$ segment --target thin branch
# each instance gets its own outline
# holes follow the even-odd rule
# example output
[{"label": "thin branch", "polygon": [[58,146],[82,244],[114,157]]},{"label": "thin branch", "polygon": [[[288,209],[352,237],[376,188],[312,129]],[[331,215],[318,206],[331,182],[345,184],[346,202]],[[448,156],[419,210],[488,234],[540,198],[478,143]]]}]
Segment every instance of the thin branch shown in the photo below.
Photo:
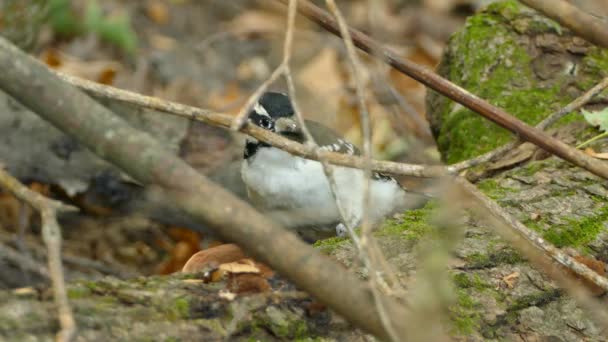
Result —
[{"label": "thin branch", "polygon": [[[506,112],[440,76],[428,69],[408,60],[400,58],[397,54],[386,48],[358,30],[350,29],[350,33],[355,44],[360,49],[374,56],[381,55],[384,61],[399,71],[415,79],[436,91],[468,108],[489,120],[511,131],[523,140],[528,141],[553,154],[605,179],[608,179],[608,166],[604,163],[593,158],[538,129],[530,126]],[[307,0],[301,0],[298,7],[299,11],[308,18],[316,22],[330,32],[341,37],[338,23],[327,13]],[[276,0],[284,3],[288,0]]]},{"label": "thin branch", "polygon": [[70,306],[67,299],[67,295],[61,259],[61,230],[57,222],[56,216],[57,212],[77,211],[78,209],[54,200],[48,199],[40,194],[33,191],[22,184],[0,167],[0,184],[18,198],[27,203],[38,211],[41,215],[43,239],[47,247],[48,253],[48,266],[54,294],[54,298],[58,308],[59,316],[59,320],[61,328],[57,335],[57,341],[69,341],[75,332],[76,326]]},{"label": "thin branch", "polygon": [[531,7],[566,26],[585,39],[595,44],[608,48],[608,22],[600,17],[585,12],[568,2],[563,0],[519,0],[523,3]]},{"label": "thin branch", "polygon": [[[206,123],[210,125],[227,128],[231,127],[232,116],[164,100],[159,98],[147,96],[90,81],[61,73],[55,74],[68,83],[81,89],[98,98],[114,100],[131,104]],[[365,166],[362,158],[341,153],[331,152],[324,150],[317,150],[313,147],[295,142],[254,125],[246,125],[242,130],[242,132],[262,141],[298,156],[313,160],[324,159],[335,165],[359,168]],[[416,177],[433,178],[448,174],[448,169],[440,165],[430,165],[410,164],[387,161],[371,160],[371,166],[374,171],[399,175],[404,175]]]},{"label": "thin branch", "polygon": [[[374,297],[375,306],[383,325],[392,341],[399,341],[401,336],[398,335],[390,320],[387,312],[379,298],[379,292],[378,285],[382,280],[371,261],[370,256],[373,252],[373,245],[370,241],[372,238],[371,234],[372,226],[369,217],[371,202],[370,190],[371,178],[371,127],[369,115],[364,97],[363,81],[360,74],[361,64],[357,57],[354,45],[348,31],[348,26],[342,14],[336,4],[334,0],[326,0],[326,4],[336,19],[338,23],[346,49],[352,72],[355,83],[356,95],[360,118],[360,122],[363,141],[363,167],[364,173],[363,206],[362,208],[363,212],[360,244],[358,249],[359,255],[369,273],[370,288]],[[354,241],[356,235],[346,221],[345,224]]]},{"label": "thin branch", "polygon": [[[579,109],[588,103],[592,99],[608,87],[608,76],[593,87],[571,102],[562,108],[548,116],[535,126],[537,129],[545,130],[559,120],[568,114]],[[470,168],[489,161],[494,160],[505,154],[522,143],[521,139],[506,144],[493,150],[476,157],[449,166],[448,168],[451,173],[458,173],[465,169]]]}]

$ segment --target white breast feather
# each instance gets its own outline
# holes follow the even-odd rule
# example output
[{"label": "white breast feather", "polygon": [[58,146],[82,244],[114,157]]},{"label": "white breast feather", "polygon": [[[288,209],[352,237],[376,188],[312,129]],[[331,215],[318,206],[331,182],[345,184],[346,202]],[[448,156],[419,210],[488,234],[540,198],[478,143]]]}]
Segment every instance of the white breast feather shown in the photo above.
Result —
[{"label": "white breast feather", "polygon": [[[296,157],[284,151],[274,148],[260,148],[253,157],[243,162],[242,171],[243,180],[249,189],[257,193],[265,201],[259,205],[265,210],[270,211],[290,210],[297,209],[303,214],[299,216],[289,215],[291,222],[286,222],[287,218],[281,220],[283,224],[296,226],[319,222],[341,222],[340,216],[321,164],[318,162]],[[343,167],[335,167],[335,174],[340,202],[344,207],[347,223],[354,226],[359,225],[362,218],[363,200],[364,174],[361,170]],[[394,182],[372,180],[371,187],[371,202],[370,219],[375,222],[405,206],[405,192]]]}]

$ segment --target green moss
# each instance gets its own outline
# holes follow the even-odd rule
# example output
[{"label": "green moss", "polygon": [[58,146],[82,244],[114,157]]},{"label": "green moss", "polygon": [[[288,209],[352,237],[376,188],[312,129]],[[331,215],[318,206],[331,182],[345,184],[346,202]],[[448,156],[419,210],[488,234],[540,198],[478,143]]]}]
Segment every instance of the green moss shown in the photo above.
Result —
[{"label": "green moss", "polygon": [[525,166],[516,171],[515,174],[529,177],[532,176],[537,172],[545,168],[546,164],[542,161],[534,161],[529,163]]},{"label": "green moss", "polygon": [[491,287],[491,285],[487,283],[477,274],[458,273],[453,276],[453,281],[456,286],[460,288],[472,288],[476,290],[481,291],[487,289]]},{"label": "green moss", "polygon": [[[458,55],[452,62],[449,78],[468,90],[502,108],[531,124],[537,123],[549,112],[548,107],[553,104],[560,86],[544,87],[537,84],[520,84],[516,82],[529,82],[532,78],[531,60],[523,45],[517,42],[517,37],[508,23],[509,19],[517,16],[521,7],[514,1],[504,1],[491,6],[484,12],[468,19],[466,29],[453,36],[451,44],[455,47]],[[490,122],[469,110],[459,106],[455,108],[453,103],[444,108],[441,131],[438,140],[438,144],[448,163],[454,163],[488,151],[511,140],[511,133],[495,124]]]},{"label": "green moss", "polygon": [[[538,123],[547,115],[572,100],[572,95],[564,90],[572,84],[572,76],[567,74],[554,76],[548,81],[539,81],[535,76],[533,59],[528,55],[526,41],[522,36],[549,33],[561,35],[563,30],[557,23],[542,16],[513,0],[499,2],[490,6],[483,12],[469,18],[464,29],[453,36],[446,54],[440,68],[446,70],[447,77],[469,91],[514,115],[523,121],[532,125]],[[511,133],[477,114],[451,101],[444,101],[437,111],[441,118],[437,141],[439,149],[446,163],[453,163],[467,159],[491,150],[513,139]],[[577,78],[576,88],[587,89],[598,81],[601,75],[608,70],[608,52],[604,49],[592,48],[579,71],[583,76]],[[562,124],[582,119],[577,115],[571,115],[559,121]]]},{"label": "green moss", "polygon": [[77,299],[85,297],[91,294],[91,290],[88,288],[84,286],[76,285],[77,286],[72,286],[67,289],[67,294],[69,299]]},{"label": "green moss", "polygon": [[479,253],[474,253],[466,257],[467,264],[466,269],[477,269],[490,268],[505,264],[514,264],[519,263],[526,260],[516,251],[510,248],[504,248],[497,251],[485,254]]},{"label": "green moss", "polygon": [[466,335],[470,334],[474,331],[479,329],[481,318],[481,305],[464,290],[457,290],[457,303],[449,308],[453,326],[453,333],[462,335]]},{"label": "green moss", "polygon": [[437,203],[433,201],[429,201],[422,209],[410,210],[404,213],[403,216],[398,219],[387,220],[382,227],[374,234],[378,237],[400,237],[412,241],[416,241],[435,229],[431,221],[434,212],[436,214]]},{"label": "green moss", "polygon": [[[604,77],[608,75],[608,49],[604,49],[597,47],[592,47],[588,53],[584,58],[582,63],[585,67],[585,72],[586,72],[597,77]],[[587,83],[582,85],[586,88],[590,88],[597,83],[597,79],[589,79]]]},{"label": "green moss", "polygon": [[597,235],[605,229],[604,225],[608,218],[608,205],[599,210],[599,214],[595,216],[582,218],[584,219],[567,218],[567,223],[560,225],[553,225],[543,234],[544,238],[553,243],[556,247],[575,246],[579,246],[584,245],[594,240]]},{"label": "green moss", "polygon": [[334,237],[332,238],[324,239],[316,241],[313,246],[319,249],[325,253],[330,254],[336,250],[339,247],[349,242],[349,239],[346,237]]},{"label": "green moss", "polygon": [[486,179],[476,184],[479,190],[480,190],[489,197],[493,199],[500,199],[504,198],[507,193],[517,191],[516,189],[505,187],[500,186],[496,180],[492,179]]},{"label": "green moss", "polygon": [[190,317],[190,301],[185,297],[178,297],[173,300],[166,309],[168,315],[170,319],[185,319]]}]

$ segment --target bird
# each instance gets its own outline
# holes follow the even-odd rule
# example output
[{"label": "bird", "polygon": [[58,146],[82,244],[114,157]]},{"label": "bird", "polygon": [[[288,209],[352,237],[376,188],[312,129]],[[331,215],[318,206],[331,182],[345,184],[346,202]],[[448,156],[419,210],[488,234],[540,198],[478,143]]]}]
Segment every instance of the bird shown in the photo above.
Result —
[{"label": "bird", "polygon": [[[338,235],[343,237],[347,232],[347,227],[356,227],[361,224],[364,216],[364,193],[365,175],[363,170],[335,165],[334,174],[336,185],[336,195],[343,210],[344,218],[341,214],[320,162],[296,156],[251,137],[247,137],[244,149],[244,156],[241,166],[241,176],[251,203],[260,211],[285,227],[297,231],[304,240],[313,242],[321,238]],[[303,143],[307,140],[299,124],[290,98],[285,94],[277,92],[265,92],[249,112],[248,122],[297,142]],[[405,209],[421,206],[420,195],[410,193],[391,176],[382,173],[374,172],[370,181],[370,205],[368,215],[371,223],[375,224],[387,217]],[[306,126],[320,149],[350,155],[360,155],[359,149],[328,127],[311,120],[304,120]]]}]

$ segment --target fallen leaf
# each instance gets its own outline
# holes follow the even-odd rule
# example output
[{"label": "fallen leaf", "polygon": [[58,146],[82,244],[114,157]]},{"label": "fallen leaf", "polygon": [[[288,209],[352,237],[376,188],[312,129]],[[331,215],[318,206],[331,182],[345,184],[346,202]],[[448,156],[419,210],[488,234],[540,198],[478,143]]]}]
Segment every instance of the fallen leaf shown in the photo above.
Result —
[{"label": "fallen leaf", "polygon": [[163,2],[155,0],[156,1],[149,1],[145,8],[147,16],[156,23],[162,25],[166,24],[169,20],[169,12],[167,6]]},{"label": "fallen leaf", "polygon": [[271,287],[266,278],[265,278],[259,274],[249,273],[243,273],[239,274],[231,274],[228,276],[227,289],[232,292],[238,294],[247,294],[265,292],[271,290]]},{"label": "fallen leaf", "polygon": [[285,18],[282,16],[259,10],[249,10],[244,12],[232,20],[228,25],[228,30],[231,32],[241,32],[245,31],[256,32],[281,32],[285,30]]},{"label": "fallen leaf", "polygon": [[608,160],[608,152],[604,152],[600,153],[595,152],[592,148],[588,147],[583,151],[586,153],[586,154],[597,159],[599,159]]},{"label": "fallen leaf", "polygon": [[35,293],[37,293],[35,289],[31,287],[21,287],[23,288],[18,288],[13,290],[13,294],[14,294],[17,296],[32,296],[37,294]]},{"label": "fallen leaf", "polygon": [[[582,264],[583,264],[601,276],[605,276],[606,274],[605,263],[592,257],[586,256],[579,255],[572,257],[577,261]],[[599,296],[603,295],[606,291],[602,288],[598,286],[591,282],[581,278],[580,276],[569,270],[577,279],[581,280],[584,285],[589,289],[594,296]]]},{"label": "fallen leaf", "polygon": [[243,259],[235,262],[225,263],[220,265],[219,270],[229,273],[237,274],[244,273],[260,273],[260,269],[256,266],[254,261],[250,259]]},{"label": "fallen leaf", "polygon": [[74,76],[109,85],[113,83],[116,73],[122,69],[121,64],[115,61],[109,60],[85,61],[53,49],[48,49],[43,51],[39,58],[50,67],[60,72]]},{"label": "fallen leaf", "polygon": [[520,275],[520,273],[518,272],[515,272],[503,277],[502,280],[507,286],[507,287],[511,289],[513,288],[515,283],[519,277]]},{"label": "fallen leaf", "polygon": [[192,273],[211,268],[217,268],[219,265],[236,261],[245,258],[244,252],[235,244],[224,244],[219,246],[213,247],[199,252],[191,256],[184,266],[182,272]]},{"label": "fallen leaf", "polygon": [[231,301],[235,299],[236,298],[236,294],[231,292],[227,290],[220,290],[219,293],[219,297],[226,300]]}]

